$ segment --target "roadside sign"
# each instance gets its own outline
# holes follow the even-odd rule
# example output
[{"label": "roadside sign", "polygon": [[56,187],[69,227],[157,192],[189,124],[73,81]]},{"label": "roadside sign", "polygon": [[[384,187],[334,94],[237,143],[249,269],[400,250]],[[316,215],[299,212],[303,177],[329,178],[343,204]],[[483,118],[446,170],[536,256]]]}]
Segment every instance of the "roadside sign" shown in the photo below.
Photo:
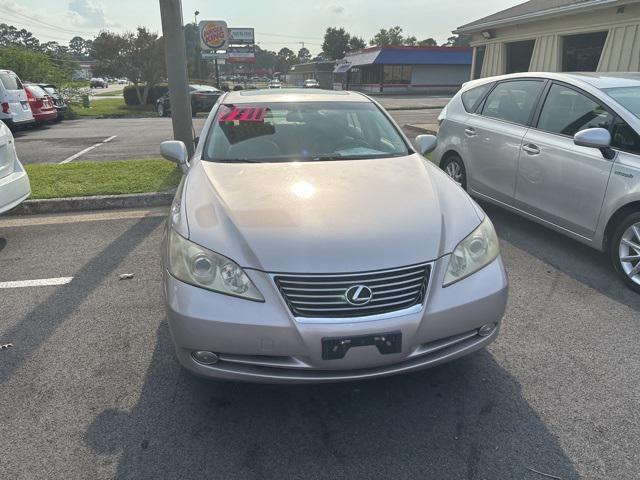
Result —
[{"label": "roadside sign", "polygon": [[229,44],[236,45],[251,45],[255,43],[255,39],[254,28],[229,28]]},{"label": "roadside sign", "polygon": [[202,50],[206,51],[213,50],[224,50],[228,44],[229,36],[228,28],[225,21],[217,20],[208,20],[199,22],[199,26],[201,45]]},{"label": "roadside sign", "polygon": [[255,55],[255,51],[254,47],[248,47],[229,47],[227,51],[229,63],[255,63],[256,60]]},{"label": "roadside sign", "polygon": [[225,52],[207,53],[202,53],[201,55],[203,60],[214,60],[216,59],[220,60],[224,60],[228,58],[229,54]]}]

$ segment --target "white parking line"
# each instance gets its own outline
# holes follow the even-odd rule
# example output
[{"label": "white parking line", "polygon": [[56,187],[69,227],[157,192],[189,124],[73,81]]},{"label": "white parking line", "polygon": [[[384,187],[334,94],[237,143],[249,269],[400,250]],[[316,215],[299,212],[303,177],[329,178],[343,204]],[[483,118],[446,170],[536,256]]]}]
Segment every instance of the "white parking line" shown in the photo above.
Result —
[{"label": "white parking line", "polygon": [[60,164],[65,164],[70,162],[76,159],[82,155],[92,150],[101,145],[109,142],[118,136],[114,135],[109,137],[104,140],[84,149],[79,152],[75,154],[70,156],[59,163]]},{"label": "white parking line", "polygon": [[59,277],[57,278],[39,279],[18,281],[0,282],[0,289],[22,288],[27,287],[51,286],[68,284],[72,281],[73,277]]}]

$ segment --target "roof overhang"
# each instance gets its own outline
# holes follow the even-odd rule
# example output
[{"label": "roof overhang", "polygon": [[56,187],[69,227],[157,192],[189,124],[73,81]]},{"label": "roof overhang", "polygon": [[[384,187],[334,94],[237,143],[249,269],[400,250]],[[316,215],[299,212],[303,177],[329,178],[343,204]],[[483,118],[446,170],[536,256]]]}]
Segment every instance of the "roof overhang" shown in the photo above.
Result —
[{"label": "roof overhang", "polygon": [[451,32],[455,34],[467,34],[519,23],[534,21],[549,16],[555,16],[574,13],[575,12],[592,8],[598,8],[607,7],[617,3],[621,3],[620,0],[586,0],[586,1],[570,5],[548,9],[507,18],[470,25],[464,25]]}]

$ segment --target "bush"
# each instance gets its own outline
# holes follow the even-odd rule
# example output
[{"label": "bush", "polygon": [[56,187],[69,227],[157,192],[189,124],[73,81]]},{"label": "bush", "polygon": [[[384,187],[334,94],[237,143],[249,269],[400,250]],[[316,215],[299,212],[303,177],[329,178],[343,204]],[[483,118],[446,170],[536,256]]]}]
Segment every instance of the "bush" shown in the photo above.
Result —
[{"label": "bush", "polygon": [[221,90],[225,92],[229,92],[230,91],[230,87],[228,83],[222,83],[220,87],[220,91]]},{"label": "bush", "polygon": [[[138,88],[141,97],[143,97],[145,85],[139,85],[137,86],[131,85],[123,88],[123,96],[126,105],[139,105],[138,96],[136,92]],[[149,88],[146,104],[155,104],[156,100],[168,92],[168,84],[157,84],[159,85],[154,85]]]},{"label": "bush", "polygon": [[233,88],[234,92],[235,91],[243,90],[243,86],[241,85],[235,85]]}]

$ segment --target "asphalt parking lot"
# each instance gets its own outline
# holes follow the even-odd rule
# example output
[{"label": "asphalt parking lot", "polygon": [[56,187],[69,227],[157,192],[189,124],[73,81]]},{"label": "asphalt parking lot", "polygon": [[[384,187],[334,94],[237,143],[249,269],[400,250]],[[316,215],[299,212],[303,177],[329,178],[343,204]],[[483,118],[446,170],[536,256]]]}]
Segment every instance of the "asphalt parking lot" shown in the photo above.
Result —
[{"label": "asphalt parking lot", "polygon": [[[162,305],[158,251],[165,209],[38,217],[3,217],[0,223],[0,344],[14,344],[0,351],[0,477],[13,479],[204,478],[238,479],[295,478],[357,478],[518,479],[637,479],[640,460],[640,350],[640,297],[627,290],[611,273],[604,256],[568,239],[497,208],[486,207],[500,235],[502,251],[511,282],[510,297],[501,335],[488,349],[455,362],[413,374],[365,382],[317,386],[274,386],[221,383],[198,379],[182,371],[175,362]],[[39,286],[33,279],[47,279],[59,285]],[[134,273],[132,280],[119,280],[122,273]],[[6,288],[15,281],[23,281],[23,288]]]}]

